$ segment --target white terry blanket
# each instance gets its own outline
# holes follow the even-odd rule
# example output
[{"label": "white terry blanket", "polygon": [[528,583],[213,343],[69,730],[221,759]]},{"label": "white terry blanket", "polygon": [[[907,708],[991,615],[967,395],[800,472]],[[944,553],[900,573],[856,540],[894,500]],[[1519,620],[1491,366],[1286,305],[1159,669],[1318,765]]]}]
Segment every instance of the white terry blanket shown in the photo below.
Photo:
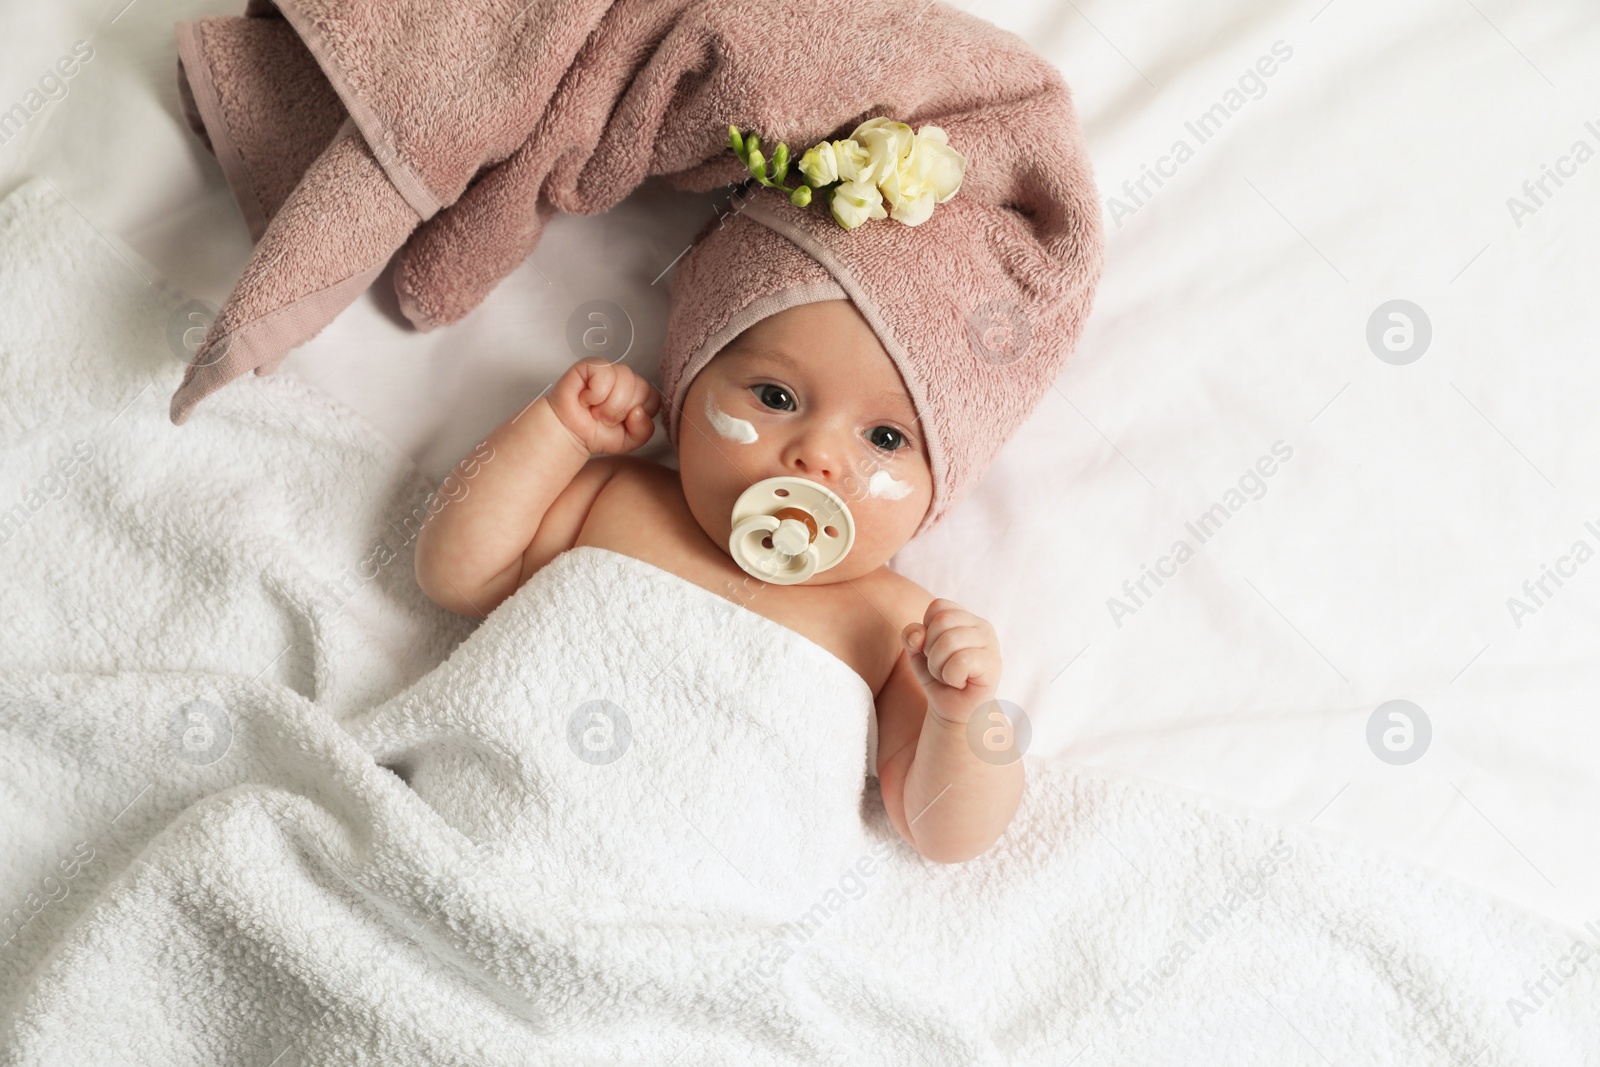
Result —
[{"label": "white terry blanket", "polygon": [[470,628],[426,600],[413,580],[409,548],[429,487],[341,406],[290,378],[252,378],[196,433],[175,433],[152,417],[162,388],[181,379],[184,330],[195,330],[192,306],[134,253],[93,227],[43,179],[33,179],[0,203],[0,486],[0,667],[55,671],[182,670],[243,674],[287,685],[336,716],[388,696],[441,658]]},{"label": "white terry blanket", "polygon": [[686,910],[756,908],[761,919],[780,922],[811,903],[833,877],[869,848],[860,812],[874,710],[872,691],[854,670],[820,646],[781,625],[651,564],[604,549],[583,546],[560,555],[491,615],[453,660],[376,710],[346,722],[363,746],[403,776],[444,820],[474,842],[491,845],[535,876],[529,890]]},{"label": "white terry blanket", "polygon": [[[864,776],[866,687],[808,639],[642,562],[595,548],[569,552],[532,579],[434,669],[412,679],[399,664],[432,664],[460,631],[405,591],[409,545],[364,585],[366,632],[414,637],[413,656],[386,661],[358,638],[355,612],[332,613],[312,594],[426,491],[414,479],[380,476],[382,448],[356,421],[287,379],[255,379],[180,430],[155,431],[176,364],[161,361],[163,299],[46,188],[33,184],[0,205],[0,304],[8,318],[0,366],[6,409],[0,501],[22,500],[86,432],[96,444],[59,499],[52,488],[1,552],[7,637],[0,663],[0,736],[5,812],[0,850],[0,1061],[11,1063],[1232,1063],[1578,1064],[1596,1061],[1596,965],[1573,956],[1577,936],[1428,874],[1029,757],[1029,789],[1012,829],[990,853],[964,866],[929,865],[896,838]],[[598,700],[626,712],[629,738],[592,715]],[[290,671],[276,645],[288,633],[305,643]]]}]

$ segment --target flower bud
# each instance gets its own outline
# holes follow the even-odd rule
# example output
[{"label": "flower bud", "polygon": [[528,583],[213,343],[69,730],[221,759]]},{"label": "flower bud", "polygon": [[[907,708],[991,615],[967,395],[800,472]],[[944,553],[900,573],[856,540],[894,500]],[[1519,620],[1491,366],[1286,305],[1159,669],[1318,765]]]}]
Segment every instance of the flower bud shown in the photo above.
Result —
[{"label": "flower bud", "polygon": [[811,189],[806,185],[802,184],[792,191],[789,198],[791,203],[798,207],[806,207],[810,204],[812,197]]}]

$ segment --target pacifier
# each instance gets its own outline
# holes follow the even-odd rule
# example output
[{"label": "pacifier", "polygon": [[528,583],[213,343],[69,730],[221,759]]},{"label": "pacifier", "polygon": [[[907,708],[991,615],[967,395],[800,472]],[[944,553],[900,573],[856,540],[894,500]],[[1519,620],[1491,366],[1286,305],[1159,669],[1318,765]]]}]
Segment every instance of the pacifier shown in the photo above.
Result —
[{"label": "pacifier", "polygon": [[804,478],[779,476],[759,481],[744,491],[736,501],[732,513],[732,529],[728,551],[744,571],[761,580],[782,585],[799,583],[838,564],[854,545],[854,520],[844,500],[826,487]]}]

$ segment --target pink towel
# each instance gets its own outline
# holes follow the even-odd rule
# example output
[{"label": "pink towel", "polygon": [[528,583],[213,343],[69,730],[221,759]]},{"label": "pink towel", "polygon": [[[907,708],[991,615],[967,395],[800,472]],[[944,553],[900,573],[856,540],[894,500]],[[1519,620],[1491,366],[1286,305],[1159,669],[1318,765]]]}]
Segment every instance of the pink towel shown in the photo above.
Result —
[{"label": "pink towel", "polygon": [[778,4],[765,0],[343,0],[249,0],[245,15],[179,24],[179,64],[187,114],[215,151],[259,244],[172,400],[172,419],[180,424],[199,400],[249,369],[266,374],[346,307],[400,250],[394,277],[403,313],[422,330],[459,320],[532,251],[550,214],[604,212],[653,174],[682,190],[710,191],[748,176],[726,142],[730,123],[800,153],[875,116],[943,128],[968,163],[961,191],[917,227],[883,218],[846,232],[817,205],[801,210],[765,188],[736,220],[709,228],[677,269],[663,372],[671,402],[721,343],[777,304],[848,294],[875,328],[917,403],[934,470],[935,496],[924,529],[948,510],[1053,381],[1083,326],[1100,272],[1103,242],[1097,194],[1067,87],[1058,71],[1014,35],[946,5],[863,0]]}]

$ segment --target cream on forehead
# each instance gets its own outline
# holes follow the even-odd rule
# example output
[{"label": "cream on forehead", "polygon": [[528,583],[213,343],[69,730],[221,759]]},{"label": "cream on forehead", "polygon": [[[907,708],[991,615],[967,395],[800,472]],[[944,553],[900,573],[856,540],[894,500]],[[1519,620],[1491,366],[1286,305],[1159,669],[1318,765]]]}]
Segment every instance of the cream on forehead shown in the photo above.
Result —
[{"label": "cream on forehead", "polygon": [[912,487],[909,483],[897,480],[886,470],[881,469],[874,472],[868,481],[868,494],[874,497],[895,500],[903,498],[912,491]]},{"label": "cream on forehead", "polygon": [[744,444],[754,443],[759,438],[752,422],[729,415],[722,411],[716,404],[713,395],[708,391],[706,395],[705,414],[718,434],[727,439]]}]

